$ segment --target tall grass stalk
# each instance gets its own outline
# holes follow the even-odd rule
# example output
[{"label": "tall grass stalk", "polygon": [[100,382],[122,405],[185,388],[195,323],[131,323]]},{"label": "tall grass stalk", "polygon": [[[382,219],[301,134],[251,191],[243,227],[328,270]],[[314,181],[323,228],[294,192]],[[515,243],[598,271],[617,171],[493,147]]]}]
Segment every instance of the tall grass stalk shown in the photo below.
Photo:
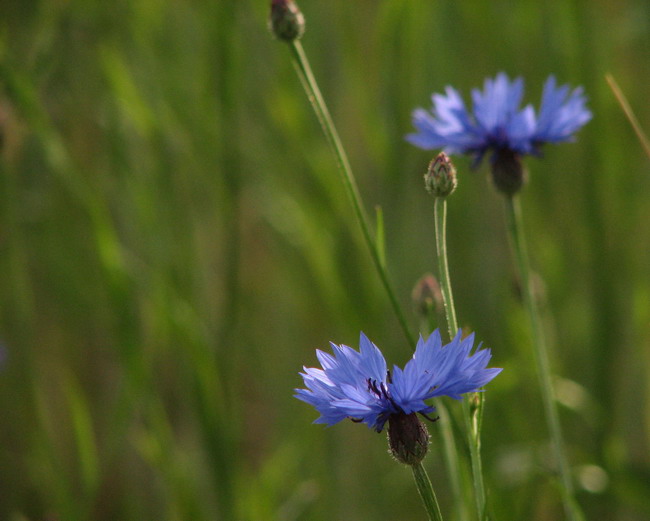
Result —
[{"label": "tall grass stalk", "polygon": [[381,280],[403,332],[411,348],[415,345],[415,338],[411,332],[407,323],[402,309],[396,297],[378,246],[373,237],[358,188],[348,159],[330,114],[311,69],[308,59],[299,40],[295,40],[288,43],[297,73],[329,143],[336,158],[340,173],[342,182],[353,206],[356,218],[361,228],[363,236],[371,254],[372,260]]},{"label": "tall grass stalk", "polygon": [[650,158],[650,141],[644,132],[630,105],[615,79],[611,74],[607,74],[605,77],[611,90],[616,98],[624,113],[631,125],[637,137],[647,156]]}]

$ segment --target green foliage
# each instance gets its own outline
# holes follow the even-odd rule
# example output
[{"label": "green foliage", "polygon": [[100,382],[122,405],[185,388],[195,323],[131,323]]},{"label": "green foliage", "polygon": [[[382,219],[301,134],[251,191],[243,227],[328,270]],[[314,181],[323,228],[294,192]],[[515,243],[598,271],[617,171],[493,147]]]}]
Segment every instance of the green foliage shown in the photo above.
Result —
[{"label": "green foliage", "polygon": [[[115,520],[410,520],[424,517],[409,471],[388,458],[385,438],[348,422],[327,430],[310,424],[315,412],[291,397],[302,364],[315,365],[314,347],[326,348],[329,340],[355,345],[361,328],[398,364],[411,355],[376,275],[323,136],[292,69],[286,45],[273,39],[266,28],[267,4],[251,0],[66,2],[8,0],[0,6],[0,335],[7,356],[0,373],[0,519]],[[370,216],[379,204],[380,244],[401,301],[408,310],[410,290],[423,273],[435,270],[432,200],[421,186],[431,156],[405,143],[412,108],[429,105],[429,94],[451,83],[464,92],[500,70],[525,77],[531,102],[538,100],[543,80],[553,72],[561,83],[584,84],[594,116],[575,143],[548,148],[544,158],[528,161],[531,181],[524,190],[527,231],[556,372],[568,452],[587,519],[642,521],[650,517],[650,247],[650,170],[647,157],[605,81],[606,72],[615,77],[647,134],[650,124],[648,55],[650,7],[644,0],[544,2],[301,1],[307,25],[303,42],[352,162]],[[494,365],[505,369],[487,392],[482,436],[489,505],[494,519],[559,519],[561,514],[537,387],[526,325],[507,249],[500,196],[491,188],[484,169],[471,173],[468,160],[457,159],[458,188],[448,201],[448,249],[459,323],[493,349]],[[432,452],[425,461],[446,519],[453,519],[438,427],[434,423]],[[456,426],[460,404],[447,403]]]}]

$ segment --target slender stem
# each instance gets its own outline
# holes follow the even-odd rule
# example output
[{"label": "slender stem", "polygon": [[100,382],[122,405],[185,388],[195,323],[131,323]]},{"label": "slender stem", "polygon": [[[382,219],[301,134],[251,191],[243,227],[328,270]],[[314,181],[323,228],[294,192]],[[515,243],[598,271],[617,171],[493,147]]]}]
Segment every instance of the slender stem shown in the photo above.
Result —
[{"label": "slender stem", "polygon": [[554,399],[549,358],[543,330],[531,280],[529,259],[524,234],[521,207],[517,196],[505,197],[506,215],[508,231],[513,247],[520,276],[524,303],[528,313],[532,331],[534,354],[545,413],[559,470],[563,492],[563,502],[566,515],[568,520],[575,521],[583,518],[574,499],[574,493],[570,470],[565,454],[564,444],[557,405]]},{"label": "slender stem", "polygon": [[320,90],[312,72],[307,58],[299,39],[288,43],[291,52],[295,68],[328,141],[336,158],[342,182],[353,206],[356,218],[361,228],[363,236],[368,247],[374,264],[402,329],[411,347],[415,345],[415,338],[410,331],[403,312],[390,282],[386,268],[382,261],[378,247],[373,237],[364,209],[361,197],[346,154]]},{"label": "slender stem", "polygon": [[430,521],[442,521],[442,516],[435,493],[429,478],[424,468],[421,463],[411,466],[415,481],[426,510]]},{"label": "slender stem", "polygon": [[440,418],[440,426],[443,443],[443,452],[453,498],[458,517],[462,521],[468,521],[468,510],[463,499],[462,488],[462,484],[460,472],[460,464],[451,422],[451,417],[445,405],[438,398],[434,403],[437,413]]},{"label": "slender stem", "polygon": [[480,451],[480,433],[475,428],[476,423],[472,421],[472,415],[469,400],[472,398],[463,398],[462,405],[463,417],[467,433],[471,464],[477,515],[479,521],[484,521],[486,514],[486,502],[485,487],[483,478],[482,461]]},{"label": "slender stem", "polygon": [[[446,199],[436,196],[434,206],[434,215],[436,244],[440,282],[449,335],[452,340],[459,330],[454,305],[448,263],[446,243]],[[473,419],[480,418],[483,400],[479,399],[476,411],[472,413],[469,400],[475,399],[477,393],[473,393],[470,397],[463,399],[462,406],[470,453],[474,490],[478,520],[483,521],[486,514],[486,501],[485,486],[483,478],[480,450],[480,422]]]},{"label": "slender stem", "polygon": [[458,326],[452,292],[448,263],[446,243],[446,213],[447,207],[445,198],[435,197],[434,210],[435,232],[437,255],[440,282],[444,308],[445,312],[450,339],[454,338],[458,330]]}]

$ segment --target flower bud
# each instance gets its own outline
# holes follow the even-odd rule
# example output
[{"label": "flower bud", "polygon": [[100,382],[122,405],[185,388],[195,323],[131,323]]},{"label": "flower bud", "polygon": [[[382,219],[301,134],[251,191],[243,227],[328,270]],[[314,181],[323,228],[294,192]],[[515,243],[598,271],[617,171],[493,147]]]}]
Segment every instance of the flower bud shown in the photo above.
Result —
[{"label": "flower bud", "polygon": [[390,450],[393,456],[400,462],[409,465],[415,465],[421,462],[428,451],[429,435],[425,425],[419,418],[416,413],[407,414],[403,413],[397,413],[390,416],[388,422],[388,438]]},{"label": "flower bud", "polygon": [[272,0],[269,22],[269,26],[271,31],[278,39],[290,42],[296,39],[300,39],[304,33],[305,25],[305,20],[303,15],[293,0]]},{"label": "flower bud", "polygon": [[423,318],[429,317],[432,311],[440,313],[443,309],[443,299],[440,286],[436,278],[431,274],[424,274],[418,281],[413,288],[411,296],[416,312]]},{"label": "flower bud", "polygon": [[479,414],[484,398],[484,394],[480,392],[474,392],[468,396],[469,404],[470,416],[474,422],[480,419],[476,416]]},{"label": "flower bud", "polygon": [[425,187],[427,191],[437,197],[445,197],[451,194],[455,189],[457,185],[456,170],[448,156],[442,151],[435,159],[430,162],[428,170],[424,176],[425,182]]},{"label": "flower bud", "polygon": [[502,149],[496,152],[495,158],[492,164],[492,176],[494,184],[498,190],[508,196],[512,196],[521,190],[527,178],[527,173],[518,154],[510,149]]}]

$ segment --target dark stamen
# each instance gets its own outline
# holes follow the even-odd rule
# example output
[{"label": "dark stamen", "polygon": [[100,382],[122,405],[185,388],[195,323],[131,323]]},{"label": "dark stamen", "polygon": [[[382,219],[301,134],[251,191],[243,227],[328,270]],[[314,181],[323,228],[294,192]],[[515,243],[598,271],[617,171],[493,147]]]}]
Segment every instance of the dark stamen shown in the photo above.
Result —
[{"label": "dark stamen", "polygon": [[380,390],[377,385],[377,382],[374,380],[370,380],[370,378],[367,379],[368,389],[371,391],[379,397],[381,398],[382,394]]},{"label": "dark stamen", "polygon": [[[382,382],[378,385],[377,381],[368,379],[367,378],[368,390],[373,392],[378,398],[382,398],[390,402],[397,411],[402,409],[395,403],[393,399],[390,395],[387,388],[386,384]],[[390,372],[388,372],[387,377],[390,378]]]},{"label": "dark stamen", "polygon": [[435,418],[431,418],[428,414],[421,412],[419,414],[428,420],[433,423],[439,420],[440,418],[439,416]]}]

